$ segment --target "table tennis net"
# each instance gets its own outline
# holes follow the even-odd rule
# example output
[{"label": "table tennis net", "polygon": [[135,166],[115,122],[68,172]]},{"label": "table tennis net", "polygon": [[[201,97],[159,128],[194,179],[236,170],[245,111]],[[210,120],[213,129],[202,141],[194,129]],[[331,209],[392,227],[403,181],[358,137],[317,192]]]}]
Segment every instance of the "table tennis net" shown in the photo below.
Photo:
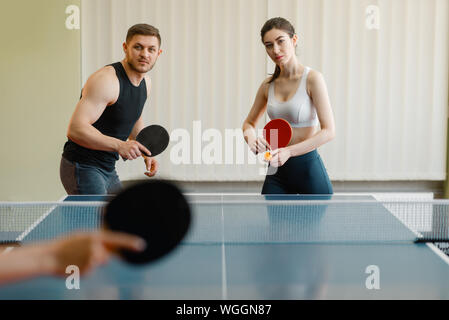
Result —
[{"label": "table tennis net", "polygon": [[[306,201],[279,201],[273,200],[225,201],[190,201],[192,213],[192,223],[183,244],[197,244],[280,243],[335,243],[406,242],[449,242],[449,201],[443,200],[415,201],[342,201],[334,200],[322,201],[318,200]],[[13,203],[2,202],[0,206],[0,244],[26,243],[65,237],[76,231],[89,231],[101,228],[105,202]],[[148,211],[141,214],[151,214],[151,206]]]}]

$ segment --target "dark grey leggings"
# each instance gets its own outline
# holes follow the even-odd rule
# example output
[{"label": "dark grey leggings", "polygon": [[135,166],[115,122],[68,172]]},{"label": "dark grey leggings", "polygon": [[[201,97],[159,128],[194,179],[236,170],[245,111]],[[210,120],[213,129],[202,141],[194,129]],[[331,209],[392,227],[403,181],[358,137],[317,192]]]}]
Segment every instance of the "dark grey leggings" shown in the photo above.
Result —
[{"label": "dark grey leggings", "polygon": [[[333,188],[324,165],[320,156],[316,150],[300,156],[290,158],[283,166],[277,168],[275,174],[267,174],[262,190],[262,194],[333,194]],[[269,173],[271,170],[276,168],[269,168]]]}]

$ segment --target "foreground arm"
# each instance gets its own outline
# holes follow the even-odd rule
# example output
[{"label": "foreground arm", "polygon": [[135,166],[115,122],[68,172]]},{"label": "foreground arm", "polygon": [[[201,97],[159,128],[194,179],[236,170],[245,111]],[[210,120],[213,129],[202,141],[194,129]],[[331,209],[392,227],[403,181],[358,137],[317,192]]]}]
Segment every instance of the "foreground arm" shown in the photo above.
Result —
[{"label": "foreground arm", "polygon": [[75,265],[80,269],[80,273],[84,274],[100,265],[106,263],[112,254],[119,249],[127,249],[137,251],[142,251],[145,245],[143,240],[135,236],[121,233],[106,231],[98,231],[100,232],[82,233],[75,234],[65,239],[60,239],[48,242],[21,247],[0,255],[0,284],[28,279],[34,277],[44,275],[53,275],[64,276],[68,265]]}]

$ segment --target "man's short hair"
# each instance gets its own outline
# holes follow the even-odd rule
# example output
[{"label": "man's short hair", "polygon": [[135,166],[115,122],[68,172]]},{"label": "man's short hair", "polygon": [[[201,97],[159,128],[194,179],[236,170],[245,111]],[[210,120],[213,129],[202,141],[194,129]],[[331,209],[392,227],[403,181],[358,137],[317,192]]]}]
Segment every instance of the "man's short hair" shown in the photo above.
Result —
[{"label": "man's short hair", "polygon": [[153,26],[146,24],[137,24],[131,27],[130,27],[127,33],[126,39],[126,43],[127,43],[136,35],[142,35],[153,36],[157,37],[157,38],[159,42],[159,46],[161,46],[161,37],[158,29]]}]

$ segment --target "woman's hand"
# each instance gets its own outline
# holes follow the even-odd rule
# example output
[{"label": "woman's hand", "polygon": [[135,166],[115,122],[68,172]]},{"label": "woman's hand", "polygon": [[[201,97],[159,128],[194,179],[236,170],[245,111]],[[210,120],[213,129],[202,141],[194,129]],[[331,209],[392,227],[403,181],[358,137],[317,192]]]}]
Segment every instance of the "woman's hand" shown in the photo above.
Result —
[{"label": "woman's hand", "polygon": [[258,154],[267,151],[267,150],[271,150],[271,148],[269,144],[265,139],[261,137],[256,137],[258,138],[254,140],[248,144],[252,152],[257,155]]},{"label": "woman's hand", "polygon": [[270,152],[271,154],[271,159],[269,160],[270,166],[275,167],[280,167],[286,163],[287,161],[292,155],[290,149],[286,148],[280,148]]}]

